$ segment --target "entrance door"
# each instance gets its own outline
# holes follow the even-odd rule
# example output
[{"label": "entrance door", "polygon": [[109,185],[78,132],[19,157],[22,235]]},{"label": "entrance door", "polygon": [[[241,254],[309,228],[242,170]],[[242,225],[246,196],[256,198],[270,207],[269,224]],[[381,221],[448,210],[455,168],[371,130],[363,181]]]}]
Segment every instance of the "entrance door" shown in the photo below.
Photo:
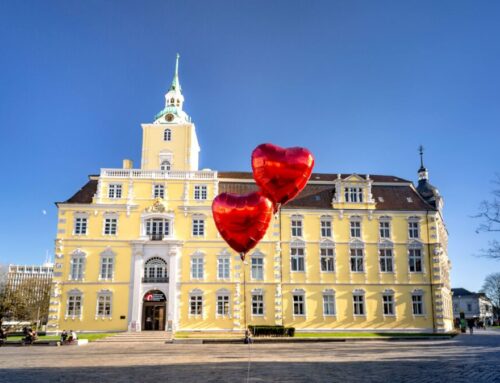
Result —
[{"label": "entrance door", "polygon": [[161,291],[157,290],[152,290],[145,294],[143,301],[143,307],[142,330],[145,331],[165,331],[166,313],[166,296]]},{"label": "entrance door", "polygon": [[165,303],[144,302],[143,311],[143,324],[142,329],[145,331],[165,331]]}]

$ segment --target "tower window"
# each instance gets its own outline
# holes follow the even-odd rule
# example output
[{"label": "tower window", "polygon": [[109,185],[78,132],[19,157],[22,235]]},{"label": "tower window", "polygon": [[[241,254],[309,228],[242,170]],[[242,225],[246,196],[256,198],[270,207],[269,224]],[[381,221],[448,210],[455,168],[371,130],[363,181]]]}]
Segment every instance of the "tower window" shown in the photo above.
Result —
[{"label": "tower window", "polygon": [[160,169],[163,171],[170,171],[171,169],[171,165],[170,161],[166,160],[164,160],[161,164]]},{"label": "tower window", "polygon": [[169,129],[165,129],[164,132],[164,141],[171,141],[171,130]]},{"label": "tower window", "polygon": [[170,100],[171,105],[174,105],[175,104],[175,100],[176,99],[172,98]]}]

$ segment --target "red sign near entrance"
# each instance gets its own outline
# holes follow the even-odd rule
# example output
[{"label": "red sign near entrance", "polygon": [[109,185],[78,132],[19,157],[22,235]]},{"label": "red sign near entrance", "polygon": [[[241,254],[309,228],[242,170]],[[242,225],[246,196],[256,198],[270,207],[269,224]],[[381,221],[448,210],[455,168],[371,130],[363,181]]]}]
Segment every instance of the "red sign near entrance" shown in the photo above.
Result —
[{"label": "red sign near entrance", "polygon": [[144,297],[145,302],[146,301],[155,302],[162,302],[166,301],[166,298],[164,294],[160,291],[155,291],[147,293]]}]

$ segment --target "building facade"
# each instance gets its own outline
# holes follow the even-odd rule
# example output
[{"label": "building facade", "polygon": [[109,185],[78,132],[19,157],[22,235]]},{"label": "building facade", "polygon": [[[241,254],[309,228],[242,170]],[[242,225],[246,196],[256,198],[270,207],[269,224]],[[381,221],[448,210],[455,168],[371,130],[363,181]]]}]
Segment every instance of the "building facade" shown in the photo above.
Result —
[{"label": "building facade", "polygon": [[492,302],[486,297],[484,293],[477,293],[471,292],[463,288],[454,288],[452,291],[453,315],[455,319],[476,319],[490,325],[492,324],[494,319]]},{"label": "building facade", "polygon": [[14,290],[25,282],[29,280],[35,280],[40,281],[41,284],[51,283],[53,275],[53,263],[47,262],[42,265],[15,265],[11,264],[8,268],[7,281],[7,288],[10,290]]},{"label": "building facade", "polygon": [[452,329],[452,315],[446,228],[441,214],[442,200],[437,190],[429,184],[427,170],[421,165],[418,187],[400,177],[351,174],[314,174],[303,192],[276,214],[266,235],[243,263],[218,234],[211,215],[211,201],[220,192],[245,193],[256,190],[251,173],[216,171],[198,168],[199,147],[195,126],[183,108],[184,100],[178,77],[177,61],[173,82],[165,97],[165,107],[150,124],[142,124],[142,159],[140,168],[134,168],[130,160],[125,160],[121,169],[102,169],[68,200],[58,203],[58,218],[54,283],[49,329],[53,331],[70,328],[82,331],[241,331],[249,324],[261,324],[293,326],[299,331],[331,331],[337,330],[446,332]]}]

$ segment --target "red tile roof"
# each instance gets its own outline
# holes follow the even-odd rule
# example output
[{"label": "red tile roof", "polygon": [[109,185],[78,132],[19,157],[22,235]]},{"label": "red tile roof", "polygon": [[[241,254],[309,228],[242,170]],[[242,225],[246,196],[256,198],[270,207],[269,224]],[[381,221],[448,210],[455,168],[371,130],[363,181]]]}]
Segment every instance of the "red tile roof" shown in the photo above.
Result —
[{"label": "red tile roof", "polygon": [[[375,183],[372,187],[372,194],[375,201],[377,210],[420,211],[434,210],[436,209],[424,201],[412,186],[411,182],[398,177],[378,175],[369,175]],[[324,184],[310,183],[304,189],[295,199],[283,207],[286,209],[332,209],[332,200],[335,194],[335,188],[332,181],[338,178],[336,174],[313,173],[311,180],[329,182]],[[253,179],[251,172],[219,172],[219,192],[226,192],[238,194],[244,194],[259,190],[254,182],[247,182]],[[93,176],[82,188],[64,203],[90,204],[97,190],[97,180]],[[342,179],[349,177],[349,174],[341,174]],[[232,181],[237,178],[243,181]]]}]

